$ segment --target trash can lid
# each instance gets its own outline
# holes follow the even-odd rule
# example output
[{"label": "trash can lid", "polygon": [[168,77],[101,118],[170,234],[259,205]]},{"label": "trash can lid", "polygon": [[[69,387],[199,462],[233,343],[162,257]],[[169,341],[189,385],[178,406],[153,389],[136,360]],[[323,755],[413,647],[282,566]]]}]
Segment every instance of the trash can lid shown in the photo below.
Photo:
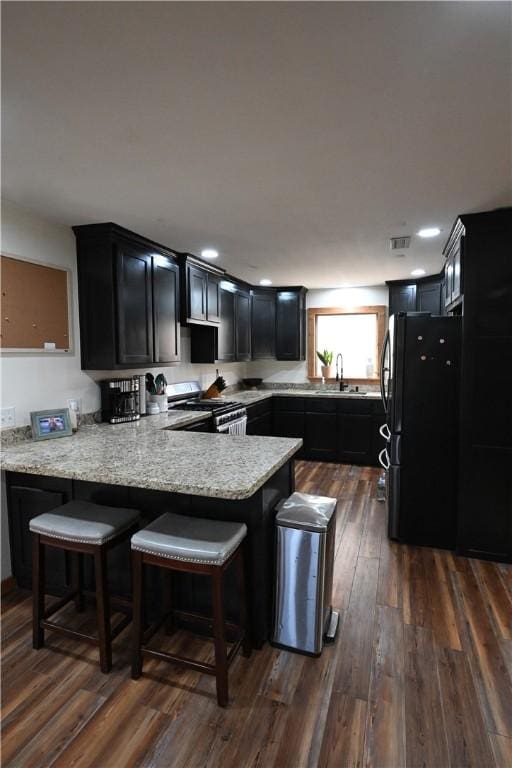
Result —
[{"label": "trash can lid", "polygon": [[276,524],[287,527],[290,527],[319,532],[327,529],[332,516],[335,512],[338,499],[295,492],[285,501],[279,505],[279,511],[276,516]]}]

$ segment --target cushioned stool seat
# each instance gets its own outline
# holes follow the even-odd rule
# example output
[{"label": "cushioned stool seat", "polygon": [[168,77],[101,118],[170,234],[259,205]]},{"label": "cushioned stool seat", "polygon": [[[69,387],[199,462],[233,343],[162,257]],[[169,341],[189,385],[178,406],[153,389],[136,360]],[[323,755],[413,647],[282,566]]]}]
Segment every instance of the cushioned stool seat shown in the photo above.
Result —
[{"label": "cushioned stool seat", "polygon": [[[244,523],[219,521],[166,513],[132,536],[133,610],[133,635],[132,676],[135,680],[141,675],[143,667],[143,657],[147,656],[190,667],[196,670],[216,677],[218,703],[225,707],[228,702],[228,668],[241,646],[245,656],[250,656],[251,646],[249,637],[246,601],[245,569],[243,551],[247,528]],[[164,621],[168,632],[172,631],[177,617],[212,627],[215,647],[215,665],[157,650],[148,646],[148,642]],[[205,575],[211,577],[212,593],[212,616],[205,616],[174,610],[172,596],[172,575],[174,571],[185,573]],[[163,616],[146,630],[144,619],[144,586],[143,569],[145,565],[160,567],[163,579]],[[239,604],[239,621],[236,625],[226,621],[224,601],[224,574],[233,563],[236,569]],[[236,634],[236,639],[228,652],[226,638],[226,627]]]},{"label": "cushioned stool seat", "polygon": [[167,512],[145,528],[134,534],[131,540],[132,549],[150,554],[181,561],[217,565],[222,565],[237,548],[246,535],[247,529],[246,524],[188,517]]},{"label": "cushioned stool seat", "polygon": [[29,526],[31,531],[53,538],[74,542],[102,545],[123,531],[129,528],[138,520],[139,514],[137,510],[96,505],[89,502],[77,500],[67,503],[49,512],[31,519]]},{"label": "cushioned stool seat", "polygon": [[[78,500],[67,503],[32,519],[29,525],[32,535],[33,617],[33,646],[36,650],[44,645],[46,629],[91,642],[99,647],[100,667],[103,672],[108,672],[112,664],[112,641],[130,621],[130,615],[126,614],[115,626],[111,628],[110,601],[107,579],[107,552],[128,538],[139,528],[139,514],[137,510],[98,505],[87,501]],[[76,631],[49,620],[52,615],[74,598],[77,610],[82,610],[84,601],[82,580],[83,560],[84,555],[91,555],[94,561],[95,588],[97,621],[97,635],[90,635]],[[65,595],[47,608],[45,601],[45,550],[47,546],[64,551],[66,559],[66,571],[71,564],[71,585]],[[118,600],[131,608],[131,601]]]}]

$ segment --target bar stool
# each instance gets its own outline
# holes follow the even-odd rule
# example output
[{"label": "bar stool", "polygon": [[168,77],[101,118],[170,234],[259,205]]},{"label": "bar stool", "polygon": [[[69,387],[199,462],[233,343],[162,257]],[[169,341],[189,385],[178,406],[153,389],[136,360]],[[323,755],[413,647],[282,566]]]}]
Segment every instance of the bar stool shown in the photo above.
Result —
[{"label": "bar stool", "polygon": [[[251,655],[247,612],[243,548],[247,529],[245,524],[195,518],[166,513],[132,537],[133,613],[133,636],[132,679],[138,679],[142,672],[143,656],[154,657],[185,666],[216,677],[217,700],[220,707],[228,704],[228,668],[241,645],[244,657]],[[165,616],[143,632],[143,567],[146,563],[166,570],[165,575],[170,579],[172,571],[209,575],[212,581],[213,632],[215,649],[215,664],[208,664],[148,648],[146,644],[165,620],[169,631],[175,614],[172,604],[171,585],[167,582]],[[235,560],[237,568],[237,579],[240,602],[240,622],[238,626],[225,622],[224,593],[224,575],[226,570]],[[228,654],[226,639],[226,627],[237,632],[238,636]],[[195,620],[211,623],[211,619],[193,614]]]},{"label": "bar stool", "polygon": [[[115,627],[111,629],[110,602],[107,580],[107,551],[132,535],[139,527],[139,514],[138,510],[102,506],[85,501],[72,501],[31,519],[29,525],[32,535],[33,605],[33,648],[38,649],[44,646],[44,634],[46,629],[93,643],[99,647],[101,672],[108,673],[112,665],[111,641],[129,624],[130,616],[125,616]],[[93,554],[94,560],[97,613],[97,636],[76,631],[50,621],[49,617],[74,598],[77,611],[83,610],[81,563],[84,554]],[[72,579],[71,590],[45,609],[45,549],[46,545],[72,553]]]}]

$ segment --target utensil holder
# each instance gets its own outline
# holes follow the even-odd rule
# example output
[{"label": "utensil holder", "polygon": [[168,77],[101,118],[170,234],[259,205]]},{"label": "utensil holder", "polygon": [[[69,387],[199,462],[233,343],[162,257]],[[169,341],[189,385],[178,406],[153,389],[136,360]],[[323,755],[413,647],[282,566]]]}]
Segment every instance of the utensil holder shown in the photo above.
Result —
[{"label": "utensil holder", "polygon": [[159,395],[150,395],[150,401],[158,404],[161,413],[164,413],[168,411],[168,402],[166,393]]}]

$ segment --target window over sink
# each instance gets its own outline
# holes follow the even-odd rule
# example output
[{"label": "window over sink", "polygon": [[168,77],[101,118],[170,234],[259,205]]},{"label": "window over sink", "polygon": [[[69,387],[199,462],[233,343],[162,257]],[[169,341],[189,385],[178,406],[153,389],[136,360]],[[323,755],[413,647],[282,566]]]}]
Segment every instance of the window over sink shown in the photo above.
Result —
[{"label": "window over sink", "polygon": [[332,369],[330,379],[334,379],[336,371],[336,361],[338,353],[343,356],[343,381],[354,383],[376,383],[379,378],[379,360],[385,332],[386,309],[384,305],[358,307],[310,308],[308,312],[308,377],[313,380],[322,378],[321,362],[315,352],[327,350],[333,353]]}]

